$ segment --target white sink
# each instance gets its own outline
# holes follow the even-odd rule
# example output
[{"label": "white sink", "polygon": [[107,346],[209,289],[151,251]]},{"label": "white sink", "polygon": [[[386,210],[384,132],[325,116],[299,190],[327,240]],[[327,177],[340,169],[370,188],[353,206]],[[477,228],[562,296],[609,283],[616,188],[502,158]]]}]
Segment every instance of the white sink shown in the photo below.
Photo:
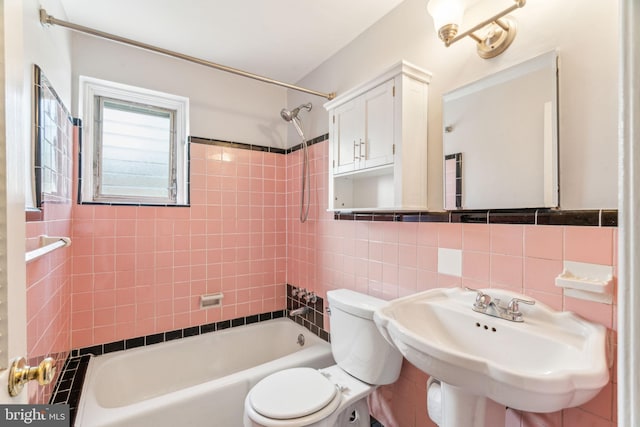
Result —
[{"label": "white sink", "polygon": [[[430,290],[392,301],[375,313],[374,319],[381,333],[398,348],[405,358],[421,370],[451,386],[457,387],[472,395],[481,396],[515,409],[536,412],[551,412],[585,403],[596,395],[609,380],[609,372],[607,360],[606,330],[603,326],[591,323],[570,312],[558,312],[536,301],[535,305],[519,305],[524,322],[515,322],[472,311],[477,293],[459,288]],[[513,297],[527,299],[523,295],[496,289],[482,290],[505,305]]]}]

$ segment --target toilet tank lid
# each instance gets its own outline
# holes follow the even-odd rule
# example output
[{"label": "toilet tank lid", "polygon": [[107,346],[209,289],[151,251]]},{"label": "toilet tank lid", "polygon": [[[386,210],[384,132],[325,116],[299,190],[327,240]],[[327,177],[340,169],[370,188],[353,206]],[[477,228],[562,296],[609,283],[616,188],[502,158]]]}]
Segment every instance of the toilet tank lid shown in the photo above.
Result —
[{"label": "toilet tank lid", "polygon": [[373,314],[375,310],[388,304],[388,302],[384,300],[368,295],[346,289],[340,289],[336,290],[327,291],[327,297],[330,307],[338,309],[356,316],[368,319],[373,319]]}]

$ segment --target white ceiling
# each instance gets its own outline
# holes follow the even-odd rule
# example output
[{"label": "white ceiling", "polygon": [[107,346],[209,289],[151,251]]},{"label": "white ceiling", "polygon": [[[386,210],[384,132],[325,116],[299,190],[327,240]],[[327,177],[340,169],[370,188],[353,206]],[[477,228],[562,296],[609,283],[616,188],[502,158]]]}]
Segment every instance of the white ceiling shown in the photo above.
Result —
[{"label": "white ceiling", "polygon": [[403,1],[399,0],[111,0],[60,0],[67,13],[68,21],[221,64],[290,83],[294,83],[311,71]]}]

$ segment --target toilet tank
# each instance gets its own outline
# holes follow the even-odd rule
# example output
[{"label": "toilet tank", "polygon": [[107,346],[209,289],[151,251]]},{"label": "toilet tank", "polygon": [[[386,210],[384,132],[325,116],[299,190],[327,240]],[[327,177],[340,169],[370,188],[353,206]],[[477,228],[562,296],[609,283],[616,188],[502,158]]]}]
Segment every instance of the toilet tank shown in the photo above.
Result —
[{"label": "toilet tank", "polygon": [[376,309],[387,304],[384,300],[349,290],[341,289],[326,292],[330,310],[331,345],[334,358],[338,365],[351,375],[369,384],[378,385],[390,384],[396,381],[400,372],[402,361],[402,356],[397,349],[388,343],[379,332],[373,320],[373,314]]}]

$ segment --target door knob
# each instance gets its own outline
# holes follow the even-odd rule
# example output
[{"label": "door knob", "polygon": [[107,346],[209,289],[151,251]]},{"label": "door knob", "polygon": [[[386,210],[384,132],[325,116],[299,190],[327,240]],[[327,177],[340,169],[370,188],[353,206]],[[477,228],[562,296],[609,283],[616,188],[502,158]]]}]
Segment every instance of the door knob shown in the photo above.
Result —
[{"label": "door knob", "polygon": [[56,371],[55,360],[50,357],[45,358],[37,367],[31,367],[26,364],[26,360],[23,356],[14,361],[10,369],[9,376],[9,383],[8,387],[9,395],[13,397],[18,395],[22,391],[24,384],[31,380],[37,380],[40,385],[47,385],[53,380]]}]

